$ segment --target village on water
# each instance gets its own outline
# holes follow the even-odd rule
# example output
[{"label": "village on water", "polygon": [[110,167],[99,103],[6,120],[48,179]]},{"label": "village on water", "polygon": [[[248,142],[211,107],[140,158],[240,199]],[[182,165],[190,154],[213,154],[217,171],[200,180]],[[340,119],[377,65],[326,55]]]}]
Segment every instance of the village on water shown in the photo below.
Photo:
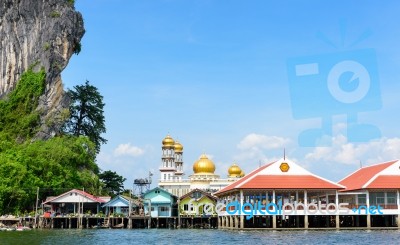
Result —
[{"label": "village on water", "polygon": [[298,163],[292,161],[284,155],[281,159],[270,163],[264,163],[246,175],[235,162],[226,170],[227,176],[223,178],[215,173],[216,165],[203,153],[193,165],[193,172],[185,180],[183,168],[183,146],[168,135],[162,141],[161,165],[159,169],[160,175],[157,187],[150,189],[151,175],[144,179],[136,179],[134,184],[141,190],[141,194],[137,199],[130,196],[119,195],[113,198],[105,196],[95,196],[82,190],[72,189],[58,196],[50,196],[39,205],[41,212],[36,211],[36,216],[19,217],[4,215],[0,217],[0,230],[21,230],[35,228],[56,228],[60,229],[83,228],[118,228],[127,229],[150,228],[161,228],[260,229],[400,229],[400,160],[394,160],[363,167],[348,175],[337,183],[320,177],[305,169]]}]

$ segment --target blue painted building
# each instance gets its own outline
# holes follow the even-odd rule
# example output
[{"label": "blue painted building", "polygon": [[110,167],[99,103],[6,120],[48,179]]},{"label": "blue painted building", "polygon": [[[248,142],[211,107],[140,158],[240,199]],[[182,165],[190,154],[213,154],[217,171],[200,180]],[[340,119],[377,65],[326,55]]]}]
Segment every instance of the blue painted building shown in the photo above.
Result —
[{"label": "blue painted building", "polygon": [[166,217],[164,218],[172,217],[176,217],[178,213],[177,201],[177,197],[168,192],[161,188],[157,187],[149,191],[144,194],[143,201],[145,213],[147,216],[149,213],[149,206],[151,206],[151,217]]},{"label": "blue painted building", "polygon": [[130,201],[132,206],[131,213],[133,215],[139,215],[141,210],[141,206],[138,200],[136,200],[126,196],[118,195],[103,205],[102,207],[105,208],[105,213],[107,216],[112,214],[116,215],[121,214],[124,216],[128,216],[129,212],[129,203]]}]

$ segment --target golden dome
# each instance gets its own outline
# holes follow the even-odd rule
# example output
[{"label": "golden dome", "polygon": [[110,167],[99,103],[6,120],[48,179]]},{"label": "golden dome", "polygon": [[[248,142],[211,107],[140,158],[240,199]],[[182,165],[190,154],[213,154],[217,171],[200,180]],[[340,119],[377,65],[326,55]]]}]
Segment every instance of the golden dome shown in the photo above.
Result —
[{"label": "golden dome", "polygon": [[175,141],[174,148],[175,152],[182,152],[183,151],[183,147],[182,144],[181,144],[177,141]]},{"label": "golden dome", "polygon": [[193,165],[193,170],[195,174],[201,174],[199,173],[206,174],[214,174],[215,170],[215,166],[213,162],[204,154],[203,153],[200,157],[200,159],[196,161]]},{"label": "golden dome", "polygon": [[232,176],[236,176],[240,175],[242,171],[238,165],[234,163],[228,170],[229,175]]},{"label": "golden dome", "polygon": [[240,167],[236,164],[234,163],[228,170],[229,177],[242,177],[241,175],[243,172]]},{"label": "golden dome", "polygon": [[162,142],[163,146],[174,146],[175,142],[170,136],[171,135],[167,135]]}]

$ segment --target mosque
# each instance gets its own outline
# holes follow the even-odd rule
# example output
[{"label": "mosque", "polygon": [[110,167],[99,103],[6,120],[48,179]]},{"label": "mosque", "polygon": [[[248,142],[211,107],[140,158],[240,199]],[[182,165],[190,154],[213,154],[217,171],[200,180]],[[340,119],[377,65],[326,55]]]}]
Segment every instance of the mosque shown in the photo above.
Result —
[{"label": "mosque", "polygon": [[222,189],[245,175],[239,166],[235,163],[231,165],[227,171],[227,177],[222,179],[219,175],[215,174],[216,167],[213,161],[208,158],[206,154],[202,154],[197,161],[194,162],[193,167],[193,174],[189,175],[188,178],[184,178],[183,163],[183,148],[182,144],[174,140],[169,134],[162,140],[162,164],[159,169],[160,173],[159,187],[164,189],[174,195],[180,197],[195,189],[199,189],[209,193],[213,193]]}]

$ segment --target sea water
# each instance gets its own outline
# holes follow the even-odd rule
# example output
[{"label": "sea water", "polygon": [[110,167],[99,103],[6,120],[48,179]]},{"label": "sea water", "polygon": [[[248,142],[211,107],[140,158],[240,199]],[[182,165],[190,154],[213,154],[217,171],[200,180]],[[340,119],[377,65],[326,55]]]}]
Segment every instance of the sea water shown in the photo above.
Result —
[{"label": "sea water", "polygon": [[0,232],[0,245],[17,244],[28,244],[32,245],[39,244],[116,244],[186,244],[194,245],[207,244],[245,244],[249,245],[264,244],[383,244],[387,245],[392,244],[400,244],[400,231],[396,230],[344,230],[338,231],[332,230],[306,231],[302,230],[288,231],[272,231],[250,230],[246,231],[187,229],[174,230],[162,229],[134,229],[130,230],[94,229],[82,229],[62,230],[55,229],[51,230],[11,231],[4,231]]}]

